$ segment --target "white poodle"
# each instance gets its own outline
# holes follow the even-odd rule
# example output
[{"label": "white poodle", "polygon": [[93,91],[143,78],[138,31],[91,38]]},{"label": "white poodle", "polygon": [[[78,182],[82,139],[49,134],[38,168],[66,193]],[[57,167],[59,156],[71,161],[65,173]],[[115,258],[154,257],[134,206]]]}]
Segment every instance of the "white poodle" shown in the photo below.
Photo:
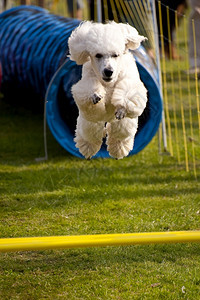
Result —
[{"label": "white poodle", "polygon": [[77,121],[76,134],[75,138],[76,146],[84,157],[88,159],[95,155],[101,148],[103,137],[106,137],[107,148],[111,156],[115,158],[120,159],[128,155],[133,148],[134,140],[138,124],[138,118],[142,113],[146,105],[147,99],[147,91],[140,79],[139,73],[132,53],[128,50],[138,48],[145,37],[139,35],[136,29],[127,24],[117,23],[113,21],[106,24],[96,23],[85,21],[78,26],[72,33],[68,41],[69,45],[70,59],[75,61],[79,65],[83,65],[82,76],[81,80],[72,87],[72,93],[79,110],[79,115]]}]

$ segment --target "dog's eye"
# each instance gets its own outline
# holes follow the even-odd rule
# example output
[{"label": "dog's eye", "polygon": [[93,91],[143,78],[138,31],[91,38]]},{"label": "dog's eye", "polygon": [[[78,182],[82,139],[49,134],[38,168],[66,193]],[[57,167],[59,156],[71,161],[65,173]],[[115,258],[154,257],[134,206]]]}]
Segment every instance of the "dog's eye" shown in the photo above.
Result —
[{"label": "dog's eye", "polygon": [[116,58],[120,55],[116,54],[112,54],[113,59],[114,58]]},{"label": "dog's eye", "polygon": [[103,57],[103,55],[99,53],[97,53],[96,55],[96,59],[97,58],[99,59]]}]

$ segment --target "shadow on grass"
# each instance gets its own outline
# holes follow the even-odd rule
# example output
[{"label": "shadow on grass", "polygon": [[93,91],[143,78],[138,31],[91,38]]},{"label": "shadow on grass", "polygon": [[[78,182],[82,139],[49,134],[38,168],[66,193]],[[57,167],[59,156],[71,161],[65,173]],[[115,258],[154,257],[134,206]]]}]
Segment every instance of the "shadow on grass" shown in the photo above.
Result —
[{"label": "shadow on grass", "polygon": [[[85,161],[72,158],[66,161],[52,162],[48,164],[43,163],[36,165],[17,167],[10,167],[5,166],[5,171],[0,171],[0,176],[2,184],[0,187],[0,194],[6,195],[5,200],[0,202],[1,207],[9,211],[16,209],[22,210],[27,209],[31,206],[37,207],[42,209],[49,208],[50,204],[53,207],[64,206],[68,203],[97,203],[109,198],[118,201],[125,199],[131,199],[163,197],[171,199],[176,196],[193,195],[193,197],[200,194],[200,183],[195,181],[191,174],[178,170],[174,171],[174,164],[163,165],[147,163],[149,165],[142,164],[137,160],[132,166],[131,157],[125,163],[108,160]],[[172,168],[173,172],[168,171]]]},{"label": "shadow on grass", "polygon": [[122,264],[128,268],[128,264],[137,263],[143,263],[152,262],[160,264],[168,262],[180,262],[181,259],[189,257],[198,260],[199,254],[199,248],[198,243],[179,243],[175,244],[144,245],[126,246],[97,247],[81,249],[53,250],[19,252],[15,252],[13,258],[13,253],[2,254],[2,259],[4,256],[4,263],[1,264],[1,270],[5,270],[10,268],[15,270],[17,272],[27,272],[27,270],[41,268],[41,271],[52,273],[52,272],[59,273],[63,270],[78,271],[85,270],[97,270],[101,268],[110,267],[113,265],[118,265]]}]

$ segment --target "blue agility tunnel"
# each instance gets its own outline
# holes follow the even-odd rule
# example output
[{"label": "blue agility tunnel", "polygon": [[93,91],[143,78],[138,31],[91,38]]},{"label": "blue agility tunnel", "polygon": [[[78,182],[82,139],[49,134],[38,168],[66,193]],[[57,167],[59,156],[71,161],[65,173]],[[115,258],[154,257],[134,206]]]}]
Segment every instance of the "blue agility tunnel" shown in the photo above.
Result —
[{"label": "blue agility tunnel", "polygon": [[[71,90],[72,85],[78,81],[81,77],[82,66],[78,66],[67,58],[68,50],[68,39],[74,29],[78,26],[80,22],[74,19],[61,17],[50,13],[46,10],[35,6],[17,6],[0,14],[0,61],[2,77],[1,88],[2,93],[16,99],[17,94],[29,101],[29,98],[39,99],[42,104],[46,98],[46,116],[48,125],[55,138],[62,147],[72,154],[78,157],[82,157],[75,145],[73,140],[78,112],[76,105],[72,97]],[[141,47],[132,54],[135,57],[141,78],[148,91],[148,101],[146,109],[139,119],[139,125],[135,140],[134,148],[129,155],[136,154],[144,148],[151,140],[158,129],[162,113],[162,102],[158,82],[158,73],[154,65],[143,47]],[[105,143],[97,154],[96,157],[109,157]]]}]

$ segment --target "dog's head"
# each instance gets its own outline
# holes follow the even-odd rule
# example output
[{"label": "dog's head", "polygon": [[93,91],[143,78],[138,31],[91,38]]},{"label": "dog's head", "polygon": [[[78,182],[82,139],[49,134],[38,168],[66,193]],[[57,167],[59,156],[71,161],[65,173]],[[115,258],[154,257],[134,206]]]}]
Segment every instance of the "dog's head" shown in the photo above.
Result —
[{"label": "dog's head", "polygon": [[71,61],[72,60],[76,61],[77,64],[82,65],[91,59],[92,66],[95,73],[99,80],[105,83],[115,82],[119,74],[121,66],[121,61],[122,57],[129,49],[133,50],[139,47],[141,42],[146,38],[139,35],[136,29],[127,24],[117,23],[113,21],[106,24],[95,23],[87,21],[80,24],[72,33],[68,41]]}]

